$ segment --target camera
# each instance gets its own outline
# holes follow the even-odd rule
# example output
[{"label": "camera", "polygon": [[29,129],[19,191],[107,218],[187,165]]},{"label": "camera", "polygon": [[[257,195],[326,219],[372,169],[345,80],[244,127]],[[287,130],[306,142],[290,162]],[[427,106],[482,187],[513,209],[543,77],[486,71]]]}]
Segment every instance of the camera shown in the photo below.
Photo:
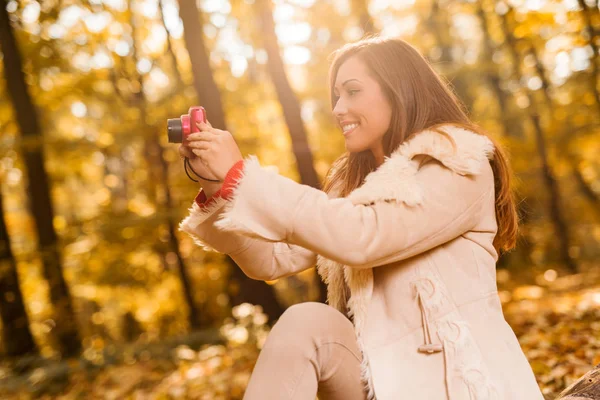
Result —
[{"label": "camera", "polygon": [[[197,125],[198,122],[207,122],[205,109],[200,106],[193,106],[189,108],[188,113],[183,115],[179,118],[167,119],[167,125],[168,143],[184,143],[189,135],[195,132],[201,132]],[[205,178],[195,172],[190,163],[189,159],[185,156],[184,165],[186,174],[193,182],[199,182],[190,176],[187,169],[190,168],[195,175],[206,181],[215,182],[222,182],[221,180]]]},{"label": "camera", "polygon": [[200,131],[196,124],[199,122],[206,122],[206,112],[203,106],[193,106],[189,108],[188,113],[183,115],[179,118],[167,119],[167,125],[168,143],[183,143],[187,137],[192,133]]}]

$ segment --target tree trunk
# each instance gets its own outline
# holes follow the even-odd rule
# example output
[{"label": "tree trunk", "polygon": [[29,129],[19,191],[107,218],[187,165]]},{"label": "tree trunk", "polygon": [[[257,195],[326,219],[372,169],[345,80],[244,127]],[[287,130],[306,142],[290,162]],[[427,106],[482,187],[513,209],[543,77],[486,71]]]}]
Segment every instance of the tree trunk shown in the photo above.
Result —
[{"label": "tree trunk", "polygon": [[531,114],[531,119],[534,126],[534,130],[536,138],[536,146],[540,160],[542,164],[542,173],[543,179],[550,196],[549,205],[550,217],[553,222],[558,239],[559,250],[562,260],[567,266],[572,273],[578,273],[578,268],[576,262],[569,254],[570,238],[568,227],[562,212],[561,205],[561,198],[558,183],[549,164],[545,141],[538,114]]},{"label": "tree trunk", "polygon": [[179,90],[184,87],[184,83],[180,72],[177,60],[175,53],[173,49],[172,40],[171,36],[166,24],[163,10],[164,2],[163,0],[159,0],[158,5],[159,16],[164,29],[167,34],[167,39],[166,43],[167,47],[167,53],[171,61],[176,82],[176,89]]},{"label": "tree trunk", "polygon": [[3,332],[2,336],[3,346],[6,354],[10,356],[20,356],[29,353],[37,353],[38,351],[29,327],[29,321],[24,304],[16,268],[16,263],[10,245],[10,240],[5,222],[2,194],[0,192],[0,317],[2,321]]},{"label": "tree trunk", "polygon": [[306,130],[302,120],[300,103],[290,84],[285,71],[285,67],[280,55],[280,51],[275,30],[275,26],[272,14],[271,0],[256,0],[256,5],[266,52],[268,56],[267,67],[277,93],[292,142],[292,147],[298,167],[301,183],[319,189],[320,183],[314,167],[312,153],[308,144]]},{"label": "tree trunk", "polygon": [[453,61],[451,51],[451,41],[450,28],[447,19],[447,13],[443,13],[441,12],[438,0],[434,0],[431,5],[431,8],[429,16],[424,22],[426,27],[431,30],[435,37],[438,46],[440,47],[441,53],[439,61],[445,69]]},{"label": "tree trunk", "polygon": [[508,97],[505,91],[501,88],[500,84],[501,80],[498,68],[493,61],[493,55],[497,48],[490,35],[488,23],[482,2],[477,2],[477,9],[476,14],[480,20],[483,37],[483,46],[482,57],[484,65],[484,76],[492,90],[498,103],[499,111],[503,129],[503,135],[508,137],[511,136],[523,139],[523,133],[521,127],[511,121],[508,111]]},{"label": "tree trunk", "polygon": [[[263,312],[269,317],[270,324],[276,321],[282,314],[284,310],[280,305],[272,285],[269,285],[265,282],[248,278],[240,268],[235,263],[229,256],[226,261],[230,267],[230,273],[231,273],[228,290],[231,304],[236,305],[241,304],[245,302],[253,304],[259,305],[263,308]],[[266,290],[263,286],[267,285],[272,290]]]},{"label": "tree trunk", "polygon": [[[140,110],[142,125],[145,131],[150,133],[146,142],[146,157],[149,162],[148,169],[154,170],[154,174],[163,187],[164,193],[163,208],[169,210],[173,210],[173,205],[168,178],[168,165],[163,155],[164,151],[160,143],[157,130],[147,124],[147,110],[148,106],[146,97],[144,91],[144,79],[143,75],[138,73],[135,79],[138,81],[140,90],[137,94],[137,101]],[[200,320],[196,306],[193,298],[191,280],[188,274],[184,260],[179,249],[179,242],[176,235],[175,223],[171,214],[167,213],[166,222],[169,234],[169,249],[175,254],[177,262],[177,267],[182,284],[184,295],[189,311],[188,319],[191,329],[200,329]],[[132,30],[132,38],[133,42],[132,51],[132,55],[134,66],[138,64],[136,35],[138,31],[138,26],[134,12],[131,6],[132,0],[129,1],[130,23]]]},{"label": "tree trunk", "polygon": [[[77,354],[81,348],[73,311],[71,297],[62,273],[62,262],[57,240],[57,235],[53,226],[54,214],[50,195],[49,180],[44,167],[44,158],[41,145],[23,147],[22,151],[28,179],[27,191],[38,237],[39,249],[42,258],[43,272],[49,286],[50,301],[54,308],[54,314],[53,318],[55,323],[54,333],[57,337],[63,355],[70,356]],[[0,41],[4,55],[5,73],[8,91],[13,103],[16,117],[16,121],[24,138],[32,137],[38,139],[37,143],[41,143],[42,136],[36,111],[29,94],[22,68],[22,60],[10,22],[6,7],[0,7]]]},{"label": "tree trunk", "polygon": [[368,6],[368,2],[365,0],[351,0],[351,6],[352,12],[358,19],[360,27],[363,31],[365,36],[368,35],[378,33],[376,29],[372,18],[369,13]]},{"label": "tree trunk", "polygon": [[111,198],[110,202],[113,216],[122,216],[126,214],[128,206],[127,179],[127,175],[124,166],[125,162],[122,155],[123,153],[120,149],[116,157],[110,149],[100,149],[105,159],[104,168],[104,176],[113,175],[119,177],[120,181],[118,186],[114,186],[109,187]]},{"label": "tree trunk", "polygon": [[473,108],[474,100],[469,90],[470,82],[465,81],[465,78],[455,66],[457,65],[452,56],[452,42],[451,38],[450,25],[448,21],[448,12],[441,9],[438,0],[434,0],[432,3],[429,17],[425,19],[424,23],[427,29],[431,30],[441,51],[440,60],[435,63],[436,69],[448,78],[462,103],[463,102],[469,113]]},{"label": "tree trunk", "polygon": [[542,83],[542,91],[547,104],[552,113],[554,107],[550,91],[551,91],[550,84],[548,81],[546,74],[546,71],[539,57],[536,49],[533,43],[530,43],[529,52],[532,57],[534,61],[536,71]]},{"label": "tree trunk", "polygon": [[[321,185],[315,169],[311,150],[308,143],[306,131],[301,115],[301,108],[300,103],[290,84],[286,74],[285,67],[280,54],[280,50],[275,31],[275,24],[273,18],[271,0],[257,0],[256,3],[258,19],[261,27],[264,46],[268,56],[267,67],[281,105],[292,144],[292,150],[295,156],[301,183],[319,189]],[[365,5],[360,1],[354,1],[352,5],[355,10],[360,12],[361,26],[367,21],[365,27],[373,31],[373,25]],[[320,301],[325,303],[327,296],[326,286],[317,275],[317,281],[320,291]]]},{"label": "tree trunk", "polygon": [[[569,255],[569,249],[571,241],[567,224],[562,212],[559,185],[549,164],[546,145],[546,141],[535,101],[529,90],[525,89],[525,93],[530,104],[528,117],[533,127],[535,135],[536,145],[542,168],[542,175],[543,181],[549,196],[548,210],[558,241],[559,255],[562,261],[572,274],[578,272],[578,267],[576,261]],[[514,13],[514,9],[510,8],[508,12],[501,16],[502,27],[510,53],[513,59],[514,72],[518,77],[519,73],[520,58],[517,48],[516,39],[513,34],[508,22],[508,17]]]},{"label": "tree trunk", "polygon": [[[202,30],[201,13],[198,9],[195,0],[179,0],[180,16],[183,22],[186,47],[189,54],[194,78],[194,84],[199,102],[205,108],[208,119],[213,127],[220,129],[227,130],[224,110],[222,104],[219,88],[214,81]],[[239,294],[230,295],[232,306],[247,302],[260,305],[264,310],[270,310],[270,316],[282,315],[283,310],[277,301],[273,287],[264,282],[252,280],[243,273],[231,258],[227,257],[226,263],[231,267],[230,281],[228,287],[239,288]]]},{"label": "tree trunk", "polygon": [[583,174],[581,170],[578,166],[576,162],[572,162],[571,168],[572,167],[575,179],[583,194],[585,198],[586,198],[591,202],[597,205],[600,205],[600,195],[592,189],[592,184],[588,183]]},{"label": "tree trunk", "polygon": [[597,84],[597,79],[600,74],[600,68],[598,64],[598,60],[600,56],[599,48],[596,39],[597,33],[592,22],[592,12],[598,14],[598,4],[592,9],[586,4],[585,0],[577,0],[582,10],[588,44],[592,50],[592,57],[590,57],[592,72],[590,75],[590,84],[595,100],[599,112],[600,110],[600,93]]},{"label": "tree trunk", "polygon": [[205,108],[208,119],[213,127],[220,129],[226,130],[226,120],[221,98],[220,91],[213,77],[209,57],[209,52],[206,48],[203,33],[203,27],[202,14],[196,4],[195,0],[180,0],[179,3],[180,8],[179,13],[184,25],[184,38],[187,51],[189,55],[194,81],[195,90],[198,98],[199,104]]},{"label": "tree trunk", "polygon": [[600,399],[600,363],[579,379],[564,390],[559,395],[555,400],[596,400]]},{"label": "tree trunk", "polygon": [[[501,88],[501,78],[498,67],[493,61],[493,55],[498,49],[491,36],[486,14],[484,8],[484,3],[481,1],[476,4],[476,14],[479,19],[483,36],[483,41],[482,58],[484,65],[484,76],[492,90],[498,103],[499,113],[499,118],[502,123],[502,134],[507,137],[512,137],[521,140],[525,138],[522,126],[518,117],[509,114],[509,99],[508,94]],[[525,236],[519,244],[520,249],[519,253],[505,253],[500,256],[497,265],[498,269],[506,268],[509,264],[518,263],[530,264],[532,262],[530,257],[532,249],[532,243]],[[524,202],[519,201],[517,206],[520,217],[521,224],[526,224],[529,218],[525,206]]]}]

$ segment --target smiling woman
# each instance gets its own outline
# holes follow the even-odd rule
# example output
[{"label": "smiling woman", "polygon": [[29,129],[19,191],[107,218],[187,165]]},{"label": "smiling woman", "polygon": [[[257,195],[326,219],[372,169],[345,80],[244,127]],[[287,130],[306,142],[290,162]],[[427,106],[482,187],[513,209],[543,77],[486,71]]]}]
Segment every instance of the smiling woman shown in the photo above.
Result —
[{"label": "smiling woman", "polygon": [[[219,169],[224,181],[221,193],[209,198],[201,191],[180,228],[191,235],[199,246],[230,255],[248,277],[269,282],[314,267],[328,287],[327,305],[307,302],[291,306],[276,323],[263,346],[243,399],[323,399],[390,400],[399,398],[453,400],[539,400],[544,399],[512,329],[504,318],[494,276],[499,253],[514,248],[518,222],[511,187],[511,172],[504,153],[484,131],[469,120],[463,106],[446,83],[416,49],[400,39],[372,37],[345,45],[334,53],[329,75],[332,112],[345,138],[346,150],[328,172],[323,191],[301,184],[263,168],[254,154],[237,162],[230,170]],[[207,136],[212,148],[226,145],[228,136]]]},{"label": "smiling woman", "polygon": [[376,161],[377,166],[382,164],[385,156],[382,144],[382,138],[385,134],[390,124],[392,112],[391,105],[378,82],[370,76],[367,66],[357,57],[351,57],[340,67],[337,77],[337,82],[334,86],[334,92],[335,106],[333,112],[343,130],[346,141],[346,149],[351,152],[371,151]]}]

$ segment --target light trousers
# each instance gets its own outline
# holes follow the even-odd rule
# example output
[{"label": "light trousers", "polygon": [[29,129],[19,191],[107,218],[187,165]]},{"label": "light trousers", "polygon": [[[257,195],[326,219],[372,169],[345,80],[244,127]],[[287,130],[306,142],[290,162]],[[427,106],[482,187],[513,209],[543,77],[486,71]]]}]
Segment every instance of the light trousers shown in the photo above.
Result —
[{"label": "light trousers", "polygon": [[337,310],[326,304],[315,302],[304,302],[289,307],[275,323],[266,340],[257,360],[244,396],[242,400],[315,400],[316,395],[321,400],[366,400],[366,394],[360,381],[360,370],[361,356],[357,343],[352,322]]}]

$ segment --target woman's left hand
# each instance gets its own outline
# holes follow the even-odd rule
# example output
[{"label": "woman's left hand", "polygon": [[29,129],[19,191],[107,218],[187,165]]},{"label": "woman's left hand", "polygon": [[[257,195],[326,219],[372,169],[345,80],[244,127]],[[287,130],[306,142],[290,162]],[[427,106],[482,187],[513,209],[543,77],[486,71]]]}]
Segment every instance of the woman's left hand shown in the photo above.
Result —
[{"label": "woman's left hand", "polygon": [[194,132],[187,137],[187,145],[195,155],[197,155],[218,180],[223,181],[226,175],[233,165],[243,158],[238,146],[230,132],[214,128],[207,120],[207,123],[202,122],[196,123],[201,132]]}]

